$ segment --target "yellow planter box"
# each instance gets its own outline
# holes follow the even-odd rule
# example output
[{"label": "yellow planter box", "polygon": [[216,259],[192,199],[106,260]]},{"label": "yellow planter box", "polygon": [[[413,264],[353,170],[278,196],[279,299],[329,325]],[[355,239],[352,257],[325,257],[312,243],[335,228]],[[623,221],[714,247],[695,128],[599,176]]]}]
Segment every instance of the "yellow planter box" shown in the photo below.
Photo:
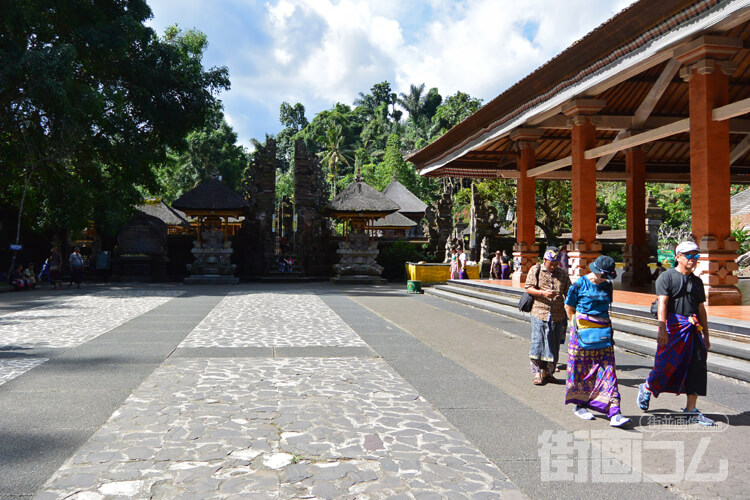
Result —
[{"label": "yellow planter box", "polygon": [[[407,263],[406,268],[407,280],[416,280],[424,283],[438,283],[445,282],[450,279],[450,264],[444,264],[431,263],[425,264]],[[479,265],[466,265],[469,279],[479,279]]]}]

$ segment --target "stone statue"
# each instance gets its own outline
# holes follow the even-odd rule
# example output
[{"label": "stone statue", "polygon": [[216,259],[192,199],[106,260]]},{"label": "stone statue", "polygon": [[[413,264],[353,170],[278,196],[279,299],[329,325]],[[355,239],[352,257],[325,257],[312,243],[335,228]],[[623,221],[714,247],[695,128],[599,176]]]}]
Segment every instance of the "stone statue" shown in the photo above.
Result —
[{"label": "stone statue", "polygon": [[451,260],[452,255],[451,252],[451,247],[453,246],[454,238],[453,238],[449,235],[444,246],[445,252],[444,260],[443,262],[448,264]]},{"label": "stone statue", "polygon": [[485,236],[485,237],[482,238],[481,243],[480,260],[481,262],[485,262],[490,260],[489,255],[489,238]]},{"label": "stone statue", "polygon": [[211,222],[208,229],[205,229],[201,234],[203,242],[203,248],[210,248],[217,249],[224,248],[224,232],[217,228],[214,222]]}]

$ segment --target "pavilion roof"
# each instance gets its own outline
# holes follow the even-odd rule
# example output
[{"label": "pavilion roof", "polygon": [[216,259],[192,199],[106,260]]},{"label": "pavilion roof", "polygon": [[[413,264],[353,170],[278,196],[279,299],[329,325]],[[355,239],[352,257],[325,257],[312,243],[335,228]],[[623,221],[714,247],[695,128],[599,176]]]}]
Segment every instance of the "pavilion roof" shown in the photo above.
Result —
[{"label": "pavilion roof", "polygon": [[[729,103],[736,103],[750,97],[750,51],[741,47],[750,45],[750,5],[740,0],[640,0],[613,17],[495,98],[431,144],[409,156],[422,175],[485,178],[518,178],[516,163],[518,152],[509,134],[518,129],[534,128],[542,133],[536,142],[537,167],[550,166],[532,173],[539,179],[570,179],[571,121],[563,112],[572,101],[582,98],[600,100],[604,107],[590,118],[597,128],[597,142],[592,148],[611,145],[617,140],[670,125],[679,131],[664,135],[652,134],[646,154],[646,180],[650,182],[689,182],[689,129],[677,127],[679,121],[689,117],[688,84],[678,74],[679,64],[675,58],[691,42],[702,36],[741,40],[731,60],[738,68],[730,78]],[[750,120],[735,117],[740,114],[730,115],[730,142],[732,151],[732,183],[750,183],[750,138]],[[624,147],[608,155],[597,156],[598,180],[625,180]]]},{"label": "pavilion roof", "polygon": [[393,229],[410,228],[416,226],[416,222],[406,217],[400,212],[395,212],[378,219],[373,222],[373,226],[378,229],[395,228]]},{"label": "pavilion roof", "polygon": [[326,209],[329,215],[336,217],[344,217],[351,216],[355,217],[378,218],[399,210],[400,206],[369,185],[362,181],[355,181],[350,185],[339,193],[327,204]]},{"label": "pavilion roof", "polygon": [[249,206],[248,202],[241,196],[218,179],[210,178],[201,182],[191,190],[185,193],[172,203],[172,207],[186,212],[189,211],[240,211]]},{"label": "pavilion roof", "polygon": [[382,192],[385,196],[395,202],[401,207],[399,212],[403,214],[424,214],[427,207],[427,205],[397,180],[394,178]]},{"label": "pavilion roof", "polygon": [[152,216],[156,217],[169,226],[179,226],[189,228],[190,226],[189,222],[185,219],[185,214],[182,212],[167,205],[160,199],[156,200],[145,200],[147,201],[137,207],[140,211]]}]

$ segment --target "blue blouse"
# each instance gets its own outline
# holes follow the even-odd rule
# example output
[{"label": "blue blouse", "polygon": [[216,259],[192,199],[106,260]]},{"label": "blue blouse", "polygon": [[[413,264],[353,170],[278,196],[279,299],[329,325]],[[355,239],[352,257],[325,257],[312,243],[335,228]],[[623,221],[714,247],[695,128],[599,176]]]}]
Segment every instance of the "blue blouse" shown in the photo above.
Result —
[{"label": "blue blouse", "polygon": [[598,285],[593,284],[586,276],[581,276],[569,289],[565,304],[574,308],[578,312],[600,317],[609,317],[608,313],[610,305],[612,301],[612,284],[608,280]]}]

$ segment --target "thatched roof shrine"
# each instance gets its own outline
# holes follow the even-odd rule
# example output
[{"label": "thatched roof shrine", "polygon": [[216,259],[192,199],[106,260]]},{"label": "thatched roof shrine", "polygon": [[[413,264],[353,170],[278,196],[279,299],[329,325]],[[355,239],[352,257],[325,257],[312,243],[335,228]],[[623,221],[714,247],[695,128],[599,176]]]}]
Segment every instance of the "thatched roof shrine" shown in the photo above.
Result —
[{"label": "thatched roof shrine", "polygon": [[189,215],[197,213],[205,214],[209,213],[217,215],[234,215],[239,213],[245,208],[249,206],[248,202],[241,196],[219,180],[213,178],[201,182],[194,188],[181,196],[172,203],[172,207],[183,211]]},{"label": "thatched roof shrine", "polygon": [[382,218],[378,219],[373,222],[373,227],[379,229],[407,229],[418,225],[413,221],[405,216],[400,212],[395,212]]},{"label": "thatched roof shrine", "polygon": [[409,190],[394,177],[393,181],[383,190],[383,195],[395,202],[401,207],[399,213],[409,216],[416,217],[420,217],[424,215],[427,205]]},{"label": "thatched roof shrine", "polygon": [[378,191],[362,181],[356,181],[343,190],[332,200],[327,204],[326,209],[327,215],[337,218],[380,218],[399,210],[400,206],[395,202],[388,198]]},{"label": "thatched roof shrine", "polygon": [[191,226],[184,216],[185,214],[167,205],[161,200],[148,200],[144,203],[136,208],[146,214],[157,218],[164,222],[168,226],[177,226],[187,228]]}]

